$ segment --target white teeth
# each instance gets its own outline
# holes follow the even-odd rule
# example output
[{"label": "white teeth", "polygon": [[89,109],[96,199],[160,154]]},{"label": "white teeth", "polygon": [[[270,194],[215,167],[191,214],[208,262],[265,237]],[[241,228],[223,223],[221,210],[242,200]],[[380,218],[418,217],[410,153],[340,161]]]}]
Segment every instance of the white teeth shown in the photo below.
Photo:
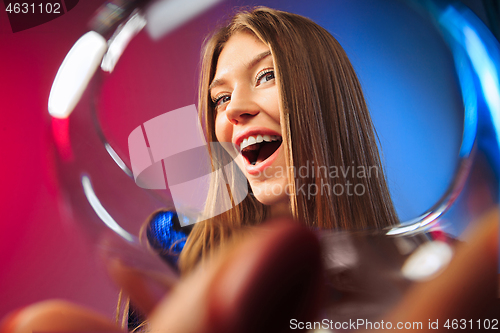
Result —
[{"label": "white teeth", "polygon": [[246,148],[248,145],[248,139],[245,138],[241,144],[240,147],[240,149]]},{"label": "white teeth", "polygon": [[244,139],[240,145],[240,150],[242,150],[247,147],[251,145],[263,142],[281,141],[281,136],[271,135],[257,135],[256,137],[254,136],[248,136],[250,137]]}]

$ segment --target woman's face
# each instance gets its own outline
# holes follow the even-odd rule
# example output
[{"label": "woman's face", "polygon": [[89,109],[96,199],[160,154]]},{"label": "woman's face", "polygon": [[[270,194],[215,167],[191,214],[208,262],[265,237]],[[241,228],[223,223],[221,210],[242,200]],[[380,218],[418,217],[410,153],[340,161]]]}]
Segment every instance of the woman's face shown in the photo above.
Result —
[{"label": "woman's face", "polygon": [[215,76],[210,87],[210,95],[215,105],[216,118],[215,125],[216,137],[219,142],[231,142],[242,152],[235,158],[238,165],[248,179],[255,197],[264,204],[269,205],[288,204],[288,197],[289,193],[285,158],[281,143],[282,139],[280,121],[280,113],[278,88],[275,76],[273,58],[269,48],[251,33],[245,32],[239,32],[230,37],[223,49],[218,60]]}]

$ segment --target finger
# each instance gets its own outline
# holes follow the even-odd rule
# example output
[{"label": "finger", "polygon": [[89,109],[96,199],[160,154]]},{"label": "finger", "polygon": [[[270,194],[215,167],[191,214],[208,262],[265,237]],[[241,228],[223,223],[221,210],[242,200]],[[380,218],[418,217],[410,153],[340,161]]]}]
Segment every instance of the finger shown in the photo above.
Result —
[{"label": "finger", "polygon": [[151,317],[150,324],[153,331],[190,332],[278,332],[288,330],[290,319],[295,318],[300,320],[311,319],[318,307],[321,282],[321,263],[319,242],[314,234],[294,221],[286,219],[263,226],[237,244],[225,250],[216,258],[204,265],[180,283],[162,303],[156,308]]},{"label": "finger", "polygon": [[167,295],[169,291],[174,285],[171,279],[160,274],[160,273],[132,268],[121,261],[117,259],[115,260],[108,260],[107,267],[110,274],[113,279],[130,298],[134,306],[147,317],[157,305],[161,299]]},{"label": "finger", "polygon": [[118,237],[109,237],[103,239],[99,247],[99,253],[107,268],[110,276],[115,282],[131,300],[135,308],[143,315],[148,315],[162,297],[176,284],[179,279],[177,270],[170,265],[166,264],[159,256],[153,255],[151,251],[136,244],[131,244]]},{"label": "finger", "polygon": [[65,301],[53,300],[34,304],[19,310],[6,317],[1,323],[0,328],[0,333],[21,333],[44,332],[117,332],[123,333],[120,328],[105,317],[93,311]]},{"label": "finger", "polygon": [[443,273],[432,281],[415,285],[398,307],[396,311],[391,317],[393,322],[398,321],[421,322],[425,325],[434,320],[445,321],[449,319],[471,319],[475,316],[487,312],[496,301],[498,277],[497,267],[498,257],[498,230],[499,212],[496,208],[488,214],[478,223],[478,227],[471,236],[469,241],[458,248],[454,259]]}]

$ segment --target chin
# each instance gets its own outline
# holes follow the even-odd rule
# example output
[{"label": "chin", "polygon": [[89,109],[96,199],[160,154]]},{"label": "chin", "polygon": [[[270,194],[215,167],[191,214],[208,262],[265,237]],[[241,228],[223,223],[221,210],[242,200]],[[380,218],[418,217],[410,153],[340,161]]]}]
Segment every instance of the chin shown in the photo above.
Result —
[{"label": "chin", "polygon": [[280,184],[276,184],[273,186],[258,186],[256,187],[252,186],[252,191],[255,198],[261,203],[268,206],[272,206],[289,202],[289,197],[284,189],[285,187]]}]

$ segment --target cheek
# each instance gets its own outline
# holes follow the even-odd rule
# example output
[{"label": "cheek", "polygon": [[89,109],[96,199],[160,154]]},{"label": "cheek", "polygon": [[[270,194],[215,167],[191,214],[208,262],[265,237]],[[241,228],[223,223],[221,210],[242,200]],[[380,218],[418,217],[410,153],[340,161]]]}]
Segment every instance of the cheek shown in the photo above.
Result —
[{"label": "cheek", "polygon": [[232,127],[227,119],[224,115],[218,115],[215,119],[215,129],[216,137],[219,142],[231,142],[232,140]]},{"label": "cheek", "polygon": [[267,100],[269,112],[270,116],[272,117],[274,121],[280,123],[280,112],[281,114],[279,103],[279,95],[278,91],[277,86],[273,87],[269,92],[269,94]]}]

